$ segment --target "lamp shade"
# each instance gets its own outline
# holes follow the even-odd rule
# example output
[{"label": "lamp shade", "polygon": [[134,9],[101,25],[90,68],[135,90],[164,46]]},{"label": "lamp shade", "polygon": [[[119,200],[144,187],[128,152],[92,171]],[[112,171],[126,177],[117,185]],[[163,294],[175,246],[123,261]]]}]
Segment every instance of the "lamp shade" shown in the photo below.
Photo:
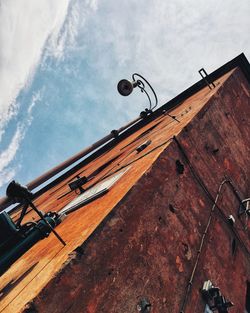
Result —
[{"label": "lamp shade", "polygon": [[133,87],[134,89],[133,83],[132,83],[129,81],[125,79],[121,79],[123,80],[120,80],[117,86],[117,89],[119,93],[123,96],[127,96],[131,94],[133,90]]}]

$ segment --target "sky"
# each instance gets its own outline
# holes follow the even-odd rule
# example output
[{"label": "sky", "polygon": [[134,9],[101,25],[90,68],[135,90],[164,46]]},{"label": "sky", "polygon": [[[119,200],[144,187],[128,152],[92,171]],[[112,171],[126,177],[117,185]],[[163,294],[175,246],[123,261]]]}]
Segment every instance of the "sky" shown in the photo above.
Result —
[{"label": "sky", "polygon": [[151,1],[135,0],[120,1],[110,0],[103,1],[95,0],[0,0],[0,196],[4,196],[7,184],[13,179],[25,184],[109,133],[113,129],[118,128],[137,117],[142,110],[148,106],[147,98],[136,89],[129,97],[123,97],[118,94],[116,87],[119,80],[125,78],[130,80],[133,73],[140,73],[152,84],[162,105],[200,79],[198,71],[203,66],[209,73],[243,52],[250,61],[250,44],[249,40],[250,20],[250,0],[198,0],[155,0]]}]

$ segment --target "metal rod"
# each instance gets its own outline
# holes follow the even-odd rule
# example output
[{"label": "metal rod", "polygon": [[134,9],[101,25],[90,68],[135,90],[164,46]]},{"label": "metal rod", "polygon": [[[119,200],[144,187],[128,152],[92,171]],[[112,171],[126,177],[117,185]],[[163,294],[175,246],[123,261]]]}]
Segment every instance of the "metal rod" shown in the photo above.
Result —
[{"label": "metal rod", "polygon": [[44,217],[43,215],[30,200],[27,200],[32,209],[36,212],[43,221],[47,224],[50,229],[58,239],[65,247],[66,243],[60,236],[53,228],[49,223]]}]

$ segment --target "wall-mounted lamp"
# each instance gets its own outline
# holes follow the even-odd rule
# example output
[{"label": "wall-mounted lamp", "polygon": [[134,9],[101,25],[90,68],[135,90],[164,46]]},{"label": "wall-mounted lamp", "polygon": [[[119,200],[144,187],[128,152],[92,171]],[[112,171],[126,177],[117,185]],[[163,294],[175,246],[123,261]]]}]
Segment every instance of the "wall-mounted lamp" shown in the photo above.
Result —
[{"label": "wall-mounted lamp", "polygon": [[121,79],[123,80],[120,80],[117,86],[118,92],[123,96],[127,96],[131,94],[134,88],[138,86],[138,85],[136,81],[133,81],[131,82],[125,79]]},{"label": "wall-mounted lamp", "polygon": [[[156,94],[152,86],[151,85],[144,77],[137,73],[132,74],[132,81],[125,79],[120,80],[117,86],[117,89],[119,93],[123,96],[127,96],[131,94],[134,88],[138,87],[142,93],[145,93],[149,101],[149,108],[147,108],[143,111],[140,114],[141,118],[144,118],[151,114],[158,104],[158,99]],[[154,105],[152,105],[152,103],[151,98],[149,94],[145,89],[145,83],[150,89],[152,94],[153,94],[155,101]],[[180,122],[176,117],[169,114],[169,113],[165,112],[164,114],[168,115],[170,117],[174,120],[180,123]]]},{"label": "wall-mounted lamp", "polygon": [[[158,104],[158,99],[156,94],[153,88],[149,82],[142,76],[140,74],[134,73],[132,76],[132,81],[131,81],[124,79],[120,80],[117,86],[117,89],[119,93],[123,96],[127,96],[131,94],[134,88],[138,87],[141,91],[141,92],[145,93],[149,101],[149,108],[146,108],[145,111],[141,112],[141,117],[145,117],[153,112],[151,111],[156,108]],[[151,97],[145,89],[145,83],[150,89],[152,94],[153,94],[155,101],[156,102],[152,105]]]},{"label": "wall-mounted lamp", "polygon": [[[24,205],[23,209],[22,209],[20,218],[23,219],[23,218],[26,213],[28,206],[30,206],[39,216],[43,222],[47,225],[51,232],[55,233],[54,234],[61,243],[65,246],[66,244],[64,241],[44,217],[43,213],[40,211],[38,209],[32,200],[33,196],[33,193],[25,186],[24,186],[13,180],[8,186],[6,190],[6,195],[11,199],[17,203]],[[21,220],[20,219],[18,222],[19,226],[21,222]]]}]

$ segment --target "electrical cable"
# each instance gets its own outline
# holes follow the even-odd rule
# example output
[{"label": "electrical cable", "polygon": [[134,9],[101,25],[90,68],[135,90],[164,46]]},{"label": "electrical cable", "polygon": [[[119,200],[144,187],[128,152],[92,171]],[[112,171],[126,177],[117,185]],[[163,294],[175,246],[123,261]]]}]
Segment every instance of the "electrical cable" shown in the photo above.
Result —
[{"label": "electrical cable", "polygon": [[[192,165],[189,159],[182,146],[175,136],[173,138],[187,163],[191,171],[198,183],[206,194],[211,202],[214,203],[214,198],[205,185],[203,181],[197,172]],[[226,178],[227,182],[229,185],[235,196],[239,202],[240,203],[243,201],[239,195],[239,193],[232,182],[229,178]],[[250,253],[243,242],[242,241],[240,237],[234,228],[231,228],[231,230],[235,236],[245,252],[246,252],[249,257]],[[227,223],[227,218],[220,207],[216,206],[220,214],[225,222]]]},{"label": "electrical cable", "polygon": [[[93,185],[89,186],[86,190],[87,191],[105,179],[108,178],[113,175],[135,162],[151,153],[160,147],[164,145],[171,140],[173,139],[171,138],[170,138],[154,148],[138,158],[128,163],[116,170],[110,173],[115,166],[108,171],[108,173],[106,173],[96,181]],[[108,191],[108,189],[96,195],[98,196],[90,199],[83,204],[81,204],[81,207],[93,201],[101,195],[102,195]],[[66,210],[65,212],[62,213],[66,213]],[[73,211],[76,209],[72,210]],[[68,214],[68,211],[67,212]]]},{"label": "electrical cable", "polygon": [[221,190],[224,184],[228,182],[226,179],[222,181],[218,189],[214,203],[210,211],[210,213],[208,221],[206,225],[205,231],[203,232],[199,247],[197,254],[196,260],[190,277],[186,291],[185,295],[180,312],[180,313],[184,313],[188,298],[193,282],[193,281],[196,271],[198,265],[205,240],[210,226],[213,214],[214,211],[217,204],[217,202],[221,193]]},{"label": "electrical cable", "polygon": [[[95,185],[104,179],[105,179],[116,173],[122,169],[145,156],[150,152],[152,152],[156,149],[160,147],[166,143],[170,140],[174,139],[172,138],[171,138],[159,145],[151,150],[146,154],[141,156],[135,160],[134,160],[127,164],[121,167],[115,171],[113,173],[112,171],[117,165],[117,164],[114,166],[107,172],[97,180],[94,184],[89,186],[88,189],[92,188]],[[118,164],[125,160],[129,155],[135,151],[135,149],[133,149],[123,158],[119,162]],[[137,139],[136,142],[132,142],[133,146],[138,146],[138,141],[139,143],[140,139],[146,140],[145,139],[144,137]],[[56,199],[58,200],[72,192],[72,190],[71,190],[66,193],[63,194]],[[160,131],[158,130],[160,129],[156,129],[149,133],[151,136]],[[174,122],[171,120],[170,122],[165,125],[164,125],[163,129],[164,128],[170,125],[170,124]]]},{"label": "electrical cable", "polygon": [[[212,208],[211,208],[209,217],[204,233],[203,233],[198,252],[197,253],[197,257],[187,286],[183,302],[181,308],[180,313],[184,313],[186,308],[187,302],[189,296],[193,281],[199,261],[202,250],[204,243],[209,227],[211,223],[213,213],[216,207],[224,220],[228,225],[227,218],[224,213],[221,209],[217,204],[218,199],[221,193],[221,190],[224,184],[228,184],[236,197],[241,204],[242,201],[237,190],[234,186],[230,179],[226,178],[222,181],[218,189],[215,200],[205,185],[203,181],[192,165],[184,149],[180,143],[174,135],[173,139],[176,143],[179,149],[190,169],[194,177],[209,199],[213,204]],[[247,255],[248,260],[250,260],[250,253],[242,240],[237,232],[234,228],[230,227],[231,230],[243,249]]]},{"label": "electrical cable", "polygon": [[[112,172],[112,171],[117,165],[117,164],[114,166],[107,172],[101,177],[92,185],[89,186],[88,189],[92,188],[95,185],[104,179],[105,179],[116,173],[122,169],[130,165],[148,154],[152,152],[156,149],[160,147],[169,141],[173,139],[174,138],[171,138],[166,141],[165,141],[161,144],[157,146],[145,154],[134,160],[126,164],[115,171]],[[72,192],[72,190],[71,190],[57,198],[57,200],[58,200]],[[133,150],[129,152],[119,163],[126,159],[131,153],[135,151],[136,150]],[[145,138],[143,137],[141,138],[137,138],[139,139],[134,142],[131,143],[135,146],[139,145],[138,144],[138,141],[143,138],[144,140]],[[148,134],[152,135],[160,131],[157,128]],[[170,119],[175,119],[179,122],[176,118],[165,112],[163,113],[170,117],[172,118]],[[163,129],[164,128],[170,125],[170,124],[174,122],[171,120],[170,122],[165,125],[164,125]],[[179,114],[182,116],[182,113]]]}]

